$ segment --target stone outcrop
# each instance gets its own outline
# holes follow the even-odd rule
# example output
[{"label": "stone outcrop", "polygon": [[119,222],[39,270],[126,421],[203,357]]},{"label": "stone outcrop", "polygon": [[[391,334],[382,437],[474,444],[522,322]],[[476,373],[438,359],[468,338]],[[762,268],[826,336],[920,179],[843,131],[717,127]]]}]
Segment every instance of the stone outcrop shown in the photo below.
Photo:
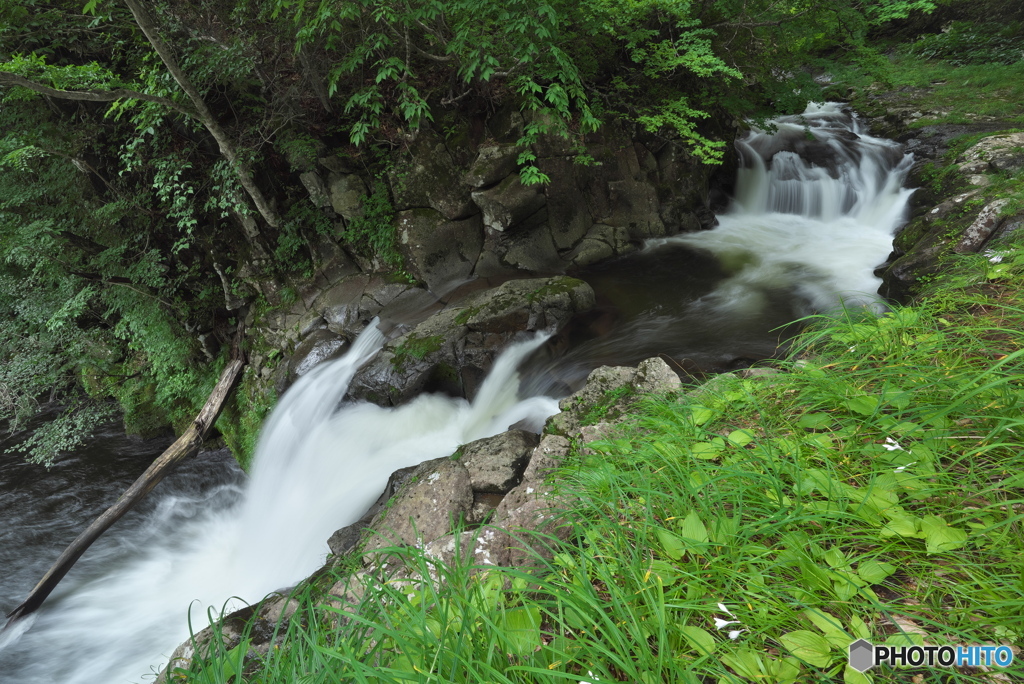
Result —
[{"label": "stone outcrop", "polygon": [[[1024,133],[997,133],[981,139],[958,156],[953,163],[956,173],[946,175],[945,190],[935,188],[928,178],[920,177],[922,166],[915,167],[919,177],[913,182],[925,185],[918,193],[919,199],[913,203],[914,214],[909,222],[894,239],[893,251],[886,263],[875,272],[883,278],[880,294],[897,301],[907,301],[921,292],[928,280],[941,272],[945,258],[952,254],[985,251],[995,236],[1005,232],[1002,227],[1012,225],[1020,217],[1004,216],[1007,200],[986,198],[985,188],[991,183],[991,174],[1010,172],[1024,168]],[[948,145],[948,125],[925,127],[918,135],[929,144],[908,145],[924,155],[925,160],[934,159]],[[963,135],[962,126],[954,128]]]},{"label": "stone outcrop", "polygon": [[[359,521],[338,530],[327,543],[338,556],[358,553],[361,567],[326,590],[331,619],[343,624],[345,612],[357,610],[367,582],[423,582],[423,577],[404,567],[395,547],[416,546],[428,557],[447,563],[467,563],[482,571],[489,566],[534,567],[551,558],[553,542],[571,538],[573,523],[565,514],[572,507],[548,477],[573,448],[610,434],[620,414],[611,415],[608,410],[609,394],[622,406],[647,392],[679,390],[679,379],[663,361],[654,357],[635,367],[603,367],[593,371],[585,387],[562,402],[563,412],[551,418],[544,436],[513,428],[500,434],[463,445],[450,457],[431,460],[393,474],[383,494]],[[249,657],[255,659],[273,647],[274,625],[291,617],[295,603],[275,594],[256,607],[243,609],[225,618],[221,627],[227,649],[239,645],[245,620],[253,620]],[[209,627],[174,652],[170,666],[185,667],[192,658],[209,650],[213,632]],[[478,310],[480,325],[494,324],[498,310],[485,315]],[[166,669],[158,681],[168,682]],[[322,570],[306,581],[316,582]],[[629,390],[628,396],[615,391],[624,388]]]},{"label": "stone outcrop", "polygon": [[584,282],[564,276],[552,278],[532,279],[508,281],[496,288],[473,294],[422,321],[403,334],[389,341],[373,361],[356,374],[351,387],[352,396],[369,400],[382,405],[398,405],[423,390],[441,391],[456,396],[472,398],[495,357],[516,334],[523,332],[559,329],[576,313],[588,310],[594,305],[594,291]]}]

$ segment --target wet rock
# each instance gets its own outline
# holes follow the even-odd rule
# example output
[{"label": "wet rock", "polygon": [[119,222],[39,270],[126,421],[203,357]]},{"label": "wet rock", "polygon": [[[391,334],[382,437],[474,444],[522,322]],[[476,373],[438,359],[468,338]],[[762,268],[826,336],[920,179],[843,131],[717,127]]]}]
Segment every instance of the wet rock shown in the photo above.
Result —
[{"label": "wet rock", "polygon": [[648,358],[639,364],[631,383],[635,392],[640,394],[647,393],[663,393],[678,390],[681,385],[680,378],[662,358]]},{"label": "wet rock", "polygon": [[450,567],[469,562],[475,564],[480,563],[475,557],[477,536],[480,534],[476,531],[466,531],[459,534],[449,534],[426,544],[424,548],[424,555],[439,561]]},{"label": "wet rock", "polygon": [[360,274],[345,278],[329,289],[322,293],[315,303],[315,309],[324,319],[329,330],[339,334],[361,327],[360,322],[360,303],[370,279],[368,275]]},{"label": "wet rock", "polygon": [[313,171],[308,171],[299,175],[299,180],[309,193],[310,199],[316,207],[322,208],[331,206],[331,198],[327,187],[323,180],[317,172]]},{"label": "wet rock", "polygon": [[588,310],[594,305],[594,294],[589,285],[576,279],[561,277],[509,281],[496,288],[476,293],[461,301],[455,306],[432,315],[409,331],[388,342],[374,360],[356,374],[350,390],[351,395],[385,405],[397,405],[421,391],[439,391],[470,398],[497,355],[518,332],[561,328],[576,312]]},{"label": "wet rock", "polygon": [[592,410],[597,409],[604,417],[627,392],[632,390],[632,383],[637,370],[629,367],[621,367],[601,366],[590,373],[584,386],[572,395],[561,400],[558,405],[562,412],[550,419],[548,425],[548,430],[564,436],[573,436],[577,434]]},{"label": "wet rock", "polygon": [[664,236],[667,232],[660,215],[660,208],[655,189],[648,183],[628,179],[609,183],[609,192],[614,208],[611,215],[603,219],[603,223],[613,226],[627,229],[631,239],[638,241],[650,238]]},{"label": "wet rock", "polygon": [[469,196],[470,187],[462,181],[463,173],[457,166],[443,140],[432,131],[423,129],[412,143],[410,156],[396,164],[389,175],[396,211],[421,208],[432,208],[451,221],[466,218],[478,211]]},{"label": "wet rock", "polygon": [[565,258],[580,267],[592,264],[615,255],[625,254],[636,249],[630,242],[628,229],[604,224],[596,224],[591,226],[583,240]]},{"label": "wet rock", "polygon": [[1013,173],[1024,168],[1024,132],[1017,132],[992,135],[983,139],[971,147],[958,157],[957,162],[962,172],[966,174],[977,174],[993,172]]},{"label": "wet rock", "polygon": [[538,437],[534,434],[520,430],[510,430],[496,436],[471,442],[462,447],[460,461],[469,473],[474,492],[498,493],[506,493],[518,483],[533,448],[537,446]]},{"label": "wet rock", "polygon": [[485,240],[480,215],[457,221],[449,220],[433,209],[415,209],[401,212],[396,217],[397,237],[409,271],[419,280],[423,281],[429,291],[440,292],[450,285],[466,280],[473,271]]},{"label": "wet rock", "polygon": [[990,203],[981,210],[976,218],[967,229],[963,231],[959,240],[953,248],[954,252],[958,253],[977,252],[985,242],[1001,224],[1002,220],[1000,212],[1010,201],[1002,199]]},{"label": "wet rock", "polygon": [[514,145],[491,145],[480,147],[476,158],[462,179],[464,183],[476,189],[494,185],[517,170],[517,158],[522,151],[521,147]]},{"label": "wet rock", "polygon": [[604,167],[585,167],[575,163],[572,158],[555,157],[540,160],[537,164],[541,171],[549,177],[550,181],[544,189],[546,197],[547,221],[554,245],[561,252],[570,249],[580,241],[595,221],[590,200],[590,194],[598,191],[590,184],[596,183],[598,188],[603,187],[609,170]]},{"label": "wet rock", "polygon": [[367,321],[379,315],[384,308],[397,301],[401,296],[410,291],[416,289],[414,285],[404,282],[395,282],[381,276],[373,276],[367,284],[363,296],[360,301],[359,308],[361,319]]},{"label": "wet rock", "polygon": [[258,661],[269,652],[271,648],[283,642],[287,624],[299,608],[299,601],[279,594],[269,596],[256,606],[248,606],[232,613],[222,619],[216,631],[211,627],[203,628],[192,638],[179,645],[172,654],[167,665],[155,680],[157,684],[167,684],[178,680],[172,673],[176,668],[188,669],[194,660],[207,658],[212,654],[235,648],[242,642],[243,635],[249,639],[249,649],[243,656],[243,667]]},{"label": "wet rock", "polygon": [[462,464],[449,458],[443,458],[425,462],[417,467],[412,480],[392,501],[389,507],[375,518],[372,524],[374,536],[369,539],[363,551],[366,564],[374,563],[374,552],[395,545],[420,545],[439,538],[451,532],[452,524],[468,513],[473,506],[473,494],[468,471]]},{"label": "wet rock", "polygon": [[538,212],[546,204],[546,197],[537,186],[527,186],[522,184],[518,173],[508,176],[493,188],[471,192],[472,200],[483,213],[483,223],[486,228],[499,232],[503,232],[521,223]]},{"label": "wet rock", "polygon": [[571,526],[559,518],[557,511],[566,506],[566,502],[555,497],[551,485],[545,482],[546,475],[568,454],[570,446],[568,439],[553,435],[545,435],[533,452],[521,483],[507,494],[495,511],[492,523],[480,533],[475,550],[478,562],[524,567],[536,566],[538,558],[550,559],[552,552],[549,536],[565,541],[571,533]]},{"label": "wet rock", "polygon": [[320,329],[315,331],[298,345],[289,362],[289,374],[292,380],[305,374],[324,361],[336,358],[345,352],[349,345],[346,339],[326,329]]},{"label": "wet rock", "polygon": [[347,221],[362,215],[363,209],[363,199],[368,193],[366,185],[360,176],[353,174],[341,174],[332,172],[328,177],[328,184],[331,207]]},{"label": "wet rock", "polygon": [[418,466],[412,466],[395,471],[391,474],[383,492],[358,521],[335,531],[328,540],[328,546],[333,554],[340,556],[346,554],[356,547],[366,530],[390,500],[409,484],[416,475]]}]

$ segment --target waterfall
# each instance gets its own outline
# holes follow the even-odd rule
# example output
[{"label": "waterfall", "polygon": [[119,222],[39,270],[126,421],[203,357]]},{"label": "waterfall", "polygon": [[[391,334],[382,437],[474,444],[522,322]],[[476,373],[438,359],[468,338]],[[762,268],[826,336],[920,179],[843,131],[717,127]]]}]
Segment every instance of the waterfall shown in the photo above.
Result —
[{"label": "waterfall", "polygon": [[160,532],[138,541],[130,557],[96,577],[59,588],[44,607],[7,637],[0,653],[3,681],[24,684],[118,684],[143,681],[144,676],[163,665],[176,645],[188,638],[187,610],[196,631],[207,625],[206,611],[241,607],[235,596],[254,603],[272,591],[293,585],[323,564],[327,552],[326,539],[338,528],[356,521],[382,492],[392,471],[451,454],[463,443],[495,434],[522,420],[538,428],[558,409],[555,400],[542,397],[519,400],[517,366],[546,339],[542,336],[514,344],[498,358],[474,402],[427,394],[395,409],[360,403],[338,407],[356,370],[379,350],[385,339],[372,323],[343,358],[321,365],[303,377],[284,396],[263,429],[249,483],[230,483],[200,495],[163,498],[149,527]]},{"label": "waterfall", "polygon": [[[23,684],[118,684],[143,681],[188,635],[186,610],[196,632],[207,624],[206,613],[239,605],[236,597],[252,602],[301,580],[323,562],[331,532],[358,519],[383,490],[392,471],[429,459],[447,456],[463,443],[495,434],[522,420],[538,429],[559,408],[544,392],[578,385],[594,365],[631,363],[662,353],[709,368],[727,367],[732,359],[771,357],[779,343],[775,329],[801,315],[854,305],[881,306],[873,269],[889,253],[893,233],[903,219],[910,192],[901,187],[912,160],[894,143],[869,136],[839,104],[812,105],[801,115],[778,118],[767,130],[754,130],[738,144],[742,162],[734,204],[713,230],[650,241],[627,280],[645,278],[660,299],[611,334],[576,349],[535,374],[533,398],[520,399],[517,367],[544,341],[542,336],[512,345],[497,361],[473,402],[428,394],[389,410],[365,403],[341,404],[355,372],[383,346],[384,336],[371,324],[343,358],[317,366],[284,395],[263,429],[249,482],[226,474],[217,486],[169,493],[164,483],[153,494],[162,498],[144,525],[119,540],[128,551],[98,567],[76,568],[37,613],[0,641],[0,668],[4,682]],[[714,256],[718,281],[688,300],[678,293],[680,252],[695,252]],[[641,261],[662,253],[669,257],[656,265]]]},{"label": "waterfall", "polygon": [[856,118],[838,103],[810,104],[803,114],[774,119],[770,131],[755,129],[738,144],[742,165],[737,175],[736,197],[729,211],[718,217],[719,225],[711,230],[650,241],[648,249],[677,245],[711,252],[731,275],[700,303],[713,310],[738,316],[753,315],[764,308],[770,294],[787,291],[795,316],[831,311],[842,305],[882,308],[877,293],[881,280],[872,273],[890,251],[894,233],[904,220],[911,191],[902,187],[913,160],[897,143],[867,135]]}]

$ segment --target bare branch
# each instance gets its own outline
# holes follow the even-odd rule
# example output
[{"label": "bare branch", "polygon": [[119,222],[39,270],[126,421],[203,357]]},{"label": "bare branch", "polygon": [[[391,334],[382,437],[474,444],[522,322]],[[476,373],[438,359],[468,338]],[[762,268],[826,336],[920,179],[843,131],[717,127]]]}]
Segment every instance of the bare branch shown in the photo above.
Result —
[{"label": "bare branch", "polygon": [[195,112],[167,98],[161,97],[127,89],[115,89],[106,91],[96,90],[62,90],[49,87],[13,73],[7,72],[0,72],[0,85],[20,86],[49,97],[70,100],[100,102],[111,102],[123,99],[133,99],[157,103],[166,106],[191,117],[197,116]]},{"label": "bare branch", "polygon": [[271,227],[276,228],[280,225],[280,219],[255,182],[251,171],[239,156],[235,146],[207,106],[201,95],[179,65],[169,47],[160,36],[158,27],[138,0],[124,0],[139,27],[173,78],[190,99],[196,109],[197,117],[217,142],[222,155],[230,163],[237,175],[240,183],[249,195],[259,212]]}]

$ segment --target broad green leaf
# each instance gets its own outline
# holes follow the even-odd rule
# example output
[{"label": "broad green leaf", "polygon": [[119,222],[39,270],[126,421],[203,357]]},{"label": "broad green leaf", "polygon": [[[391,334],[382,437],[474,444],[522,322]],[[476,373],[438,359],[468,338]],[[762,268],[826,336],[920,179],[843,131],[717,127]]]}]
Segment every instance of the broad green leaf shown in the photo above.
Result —
[{"label": "broad green leaf", "polygon": [[679,560],[684,556],[687,547],[681,539],[670,531],[663,529],[657,529],[655,533],[666,555],[673,560]]},{"label": "broad green leaf", "polygon": [[787,657],[782,659],[769,661],[768,670],[769,681],[773,682],[773,684],[791,684],[799,678],[801,671],[799,661],[791,657]]},{"label": "broad green leaf", "polygon": [[830,643],[824,637],[807,630],[798,630],[782,635],[778,640],[796,657],[814,667],[823,668],[827,667],[832,660]]},{"label": "broad green leaf", "polygon": [[713,419],[716,415],[715,411],[709,408],[699,405],[695,405],[690,407],[691,420],[693,421],[694,425],[701,426]]},{"label": "broad green leaf", "polygon": [[890,635],[883,643],[887,645],[901,646],[924,645],[925,636],[921,634],[909,632],[901,632],[899,633]]},{"label": "broad green leaf", "polygon": [[754,441],[755,435],[753,431],[746,429],[738,429],[729,433],[726,439],[731,445],[742,448]]},{"label": "broad green leaf", "polygon": [[703,655],[707,655],[713,652],[716,646],[716,643],[712,635],[702,628],[690,625],[685,625],[680,628],[680,632],[689,644],[693,648]]},{"label": "broad green leaf", "polygon": [[823,632],[826,638],[832,635],[837,635],[849,640],[849,637],[843,629],[842,624],[838,618],[817,608],[812,608],[804,611],[804,615],[817,627]]},{"label": "broad green leaf", "polygon": [[700,519],[695,511],[691,511],[684,519],[681,524],[680,530],[680,534],[684,539],[693,540],[702,543],[706,543],[710,540],[706,527]]},{"label": "broad green leaf", "polygon": [[230,679],[230,678],[240,674],[244,668],[244,660],[249,650],[251,644],[251,640],[247,638],[241,640],[240,643],[226,653],[221,663],[222,669],[221,673],[224,680]]},{"label": "broad green leaf", "polygon": [[823,429],[828,427],[832,421],[832,417],[829,413],[816,412],[814,413],[808,413],[801,416],[797,423],[797,426],[808,429]]},{"label": "broad green leaf", "polygon": [[877,411],[879,404],[878,397],[867,395],[852,397],[845,402],[848,409],[852,412],[864,415],[872,415]]},{"label": "broad green leaf", "polygon": [[859,672],[848,665],[844,669],[844,684],[872,684],[872,678],[867,674]]},{"label": "broad green leaf", "polygon": [[870,640],[871,636],[869,629],[863,619],[855,615],[851,619],[849,627],[850,627],[850,631],[856,639],[865,639]]},{"label": "broad green leaf", "polygon": [[804,443],[822,450],[831,450],[834,446],[834,441],[830,434],[824,433],[810,433],[803,437]]},{"label": "broad green leaf", "polygon": [[709,442],[698,442],[690,446],[691,455],[696,458],[704,460],[712,460],[718,458],[721,454],[721,448]]},{"label": "broad green leaf", "polygon": [[895,517],[883,525],[880,532],[882,537],[900,536],[903,537],[918,537],[918,519],[909,515],[903,516]]},{"label": "broad green leaf", "polygon": [[848,567],[849,563],[844,553],[837,547],[832,547],[824,553],[824,558],[830,567],[835,568],[843,568]]},{"label": "broad green leaf", "polygon": [[859,563],[857,569],[858,575],[865,581],[871,584],[879,584],[896,571],[896,567],[892,564],[880,562],[875,560],[867,560]]},{"label": "broad green leaf", "polygon": [[764,681],[765,669],[763,660],[760,654],[749,648],[741,648],[721,657],[722,662],[736,672],[739,676],[756,681]]},{"label": "broad green leaf", "polygon": [[683,575],[677,567],[672,564],[662,560],[656,559],[651,562],[646,574],[645,581],[649,581],[653,578],[659,579],[662,585],[667,587],[673,585],[682,579]]},{"label": "broad green leaf", "polygon": [[947,552],[961,547],[966,543],[967,535],[965,531],[951,527],[939,516],[928,515],[921,519],[921,531],[925,539],[927,553],[934,553]]},{"label": "broad green leaf", "polygon": [[504,614],[504,632],[507,639],[507,646],[511,653],[518,655],[525,655],[531,653],[541,644],[540,631],[541,620],[539,607],[534,604],[506,610]]}]

